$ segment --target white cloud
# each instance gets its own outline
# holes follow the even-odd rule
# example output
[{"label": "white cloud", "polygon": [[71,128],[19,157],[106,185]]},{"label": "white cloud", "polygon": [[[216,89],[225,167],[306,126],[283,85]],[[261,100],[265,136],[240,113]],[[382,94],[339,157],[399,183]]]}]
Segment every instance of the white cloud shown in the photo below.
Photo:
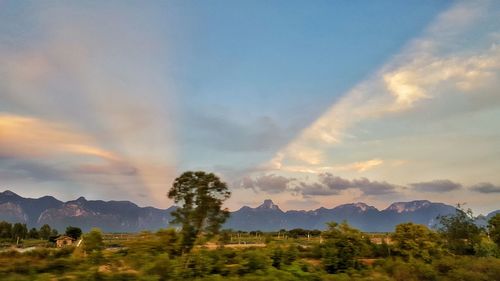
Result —
[{"label": "white cloud", "polygon": [[[486,89],[493,89],[498,84],[500,68],[500,49],[496,38],[486,31],[474,45],[462,45],[463,38],[477,32],[481,32],[481,26],[477,26],[489,21],[495,23],[494,13],[487,14],[488,5],[464,2],[458,4],[437,18],[421,36],[411,41],[403,51],[386,64],[370,78],[358,84],[284,148],[280,150],[269,166],[284,171],[309,172],[318,172],[328,168],[339,167],[333,164],[339,161],[329,155],[332,148],[358,137],[351,130],[354,126],[364,122],[384,118],[402,118],[406,112],[421,110],[439,97],[444,96],[452,101],[454,95],[491,95]],[[381,164],[381,162],[375,161],[365,163],[361,162],[348,167],[363,172]]]}]

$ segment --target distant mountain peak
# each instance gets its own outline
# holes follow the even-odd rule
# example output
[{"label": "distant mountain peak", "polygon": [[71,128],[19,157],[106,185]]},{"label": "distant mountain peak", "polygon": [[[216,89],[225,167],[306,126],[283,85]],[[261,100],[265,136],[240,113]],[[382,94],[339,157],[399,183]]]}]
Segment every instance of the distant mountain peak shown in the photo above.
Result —
[{"label": "distant mountain peak", "polygon": [[394,211],[398,213],[407,212],[412,212],[417,210],[431,205],[432,204],[430,201],[426,200],[414,200],[416,201],[404,202],[396,202],[390,205],[386,210]]},{"label": "distant mountain peak", "polygon": [[87,199],[85,197],[81,196],[74,201],[79,202],[87,202]]},{"label": "distant mountain peak", "polygon": [[362,211],[366,211],[372,209],[376,209],[376,208],[365,203],[361,202],[356,202],[358,203],[353,203],[352,205],[357,208],[361,210]]},{"label": "distant mountain peak", "polygon": [[256,209],[273,210],[279,210],[281,211],[278,205],[274,204],[274,203],[271,199],[267,199]]},{"label": "distant mountain peak", "polygon": [[0,193],[1,195],[8,196],[18,196],[17,194],[9,190],[5,190],[5,191]]},{"label": "distant mountain peak", "polygon": [[352,203],[340,205],[335,208],[336,209],[357,209],[358,212],[364,212],[370,210],[378,210],[374,207],[366,204],[367,203],[360,202],[356,202],[358,203]]}]

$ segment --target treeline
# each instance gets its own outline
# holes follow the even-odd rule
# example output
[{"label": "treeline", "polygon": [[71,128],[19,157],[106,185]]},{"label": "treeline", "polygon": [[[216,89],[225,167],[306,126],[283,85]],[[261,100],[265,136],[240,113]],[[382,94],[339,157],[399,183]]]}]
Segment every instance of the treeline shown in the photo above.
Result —
[{"label": "treeline", "polygon": [[500,214],[490,219],[488,227],[481,228],[474,224],[474,220],[469,211],[458,210],[456,214],[440,217],[441,227],[436,230],[430,229],[426,226],[412,223],[404,223],[397,226],[392,234],[380,235],[381,240],[373,243],[372,236],[353,228],[346,223],[329,222],[327,230],[320,233],[322,240],[307,241],[307,229],[296,238],[283,239],[283,231],[273,233],[247,232],[247,235],[275,237],[267,240],[266,247],[233,248],[224,246],[223,231],[218,238],[219,248],[214,251],[200,243],[191,253],[183,253],[180,242],[182,238],[180,233],[173,230],[163,230],[154,234],[142,233],[141,238],[127,241],[125,248],[116,253],[122,257],[124,262],[152,280],[396,280],[400,281],[423,280],[500,280]]},{"label": "treeline", "polygon": [[[173,229],[161,230],[155,233],[144,232],[131,236],[108,249],[99,230],[94,230],[84,236],[82,248],[67,247],[62,249],[43,248],[23,254],[12,252],[0,253],[0,280],[68,280],[59,278],[70,278],[74,280],[225,280],[265,280],[336,281],[353,280],[408,281],[427,280],[431,281],[472,280],[500,280],[500,214],[490,219],[487,228],[476,227],[469,211],[460,210],[455,214],[439,218],[442,226],[436,230],[415,223],[404,223],[397,226],[393,233],[374,235],[366,234],[344,223],[329,222],[327,230],[316,233],[321,239],[306,239],[312,234],[309,230],[281,231],[271,233],[222,231],[216,236],[199,239],[190,252],[184,252],[182,232]],[[244,234],[251,237],[267,237],[265,246],[233,248],[223,239],[225,233],[232,235]],[[216,243],[216,248],[208,247]],[[374,241],[374,237],[382,239]]]},{"label": "treeline", "polygon": [[[0,239],[5,240],[20,241],[26,239],[39,239],[51,241],[60,235],[57,229],[53,228],[49,225],[45,224],[38,229],[34,227],[28,230],[27,225],[20,223],[14,223],[14,224],[4,221],[0,221]],[[64,234],[74,238],[75,239],[79,238],[82,234],[82,230],[78,227],[68,226]]]},{"label": "treeline", "polygon": [[290,238],[311,237],[315,237],[320,236],[322,230],[316,230],[318,229],[311,230],[299,228],[289,229],[291,230],[282,229],[278,231],[273,232],[253,231],[236,231],[232,229],[226,229],[222,230],[222,233],[237,234],[246,234],[250,236],[268,236],[270,235],[275,236],[279,236],[285,238]]},{"label": "treeline", "polygon": [[0,221],[0,239],[11,239],[15,240],[20,239],[41,239],[48,240],[52,236],[57,236],[59,232],[55,229],[52,229],[47,223],[38,229],[36,228],[32,228],[28,230],[26,224],[17,223],[13,224],[5,221]]}]

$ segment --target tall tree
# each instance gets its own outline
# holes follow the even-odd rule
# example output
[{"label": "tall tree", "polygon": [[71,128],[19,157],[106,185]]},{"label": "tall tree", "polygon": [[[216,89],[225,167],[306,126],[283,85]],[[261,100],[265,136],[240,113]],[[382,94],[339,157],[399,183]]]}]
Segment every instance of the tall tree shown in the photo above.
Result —
[{"label": "tall tree", "polygon": [[440,222],[440,231],[446,240],[449,249],[456,254],[469,255],[474,255],[474,247],[480,240],[481,228],[475,224],[475,217],[470,209],[465,210],[458,204],[455,214],[452,214],[438,217]]},{"label": "tall tree", "polygon": [[1,221],[0,224],[0,238],[12,238],[12,224],[5,221]]},{"label": "tall tree", "polygon": [[12,232],[13,239],[18,240],[18,241],[27,237],[28,232],[26,224],[17,223],[13,225]]},{"label": "tall tree", "polygon": [[40,236],[38,230],[35,228],[31,228],[28,233],[28,237],[32,239],[36,239],[40,238]]},{"label": "tall tree", "polygon": [[488,222],[488,229],[490,237],[494,243],[495,242],[500,248],[500,213],[497,213],[497,214],[490,218]]},{"label": "tall tree", "polygon": [[438,235],[429,229],[425,225],[415,224],[410,222],[397,225],[392,236],[394,243],[394,252],[406,259],[419,258],[429,262],[432,260],[432,256],[438,253],[440,249]]},{"label": "tall tree", "polygon": [[104,247],[104,245],[102,235],[100,230],[96,228],[93,228],[90,232],[84,235],[83,236],[83,240],[84,250],[88,253],[101,251]]},{"label": "tall tree", "polygon": [[206,173],[202,171],[193,172],[189,171],[176,178],[168,194],[169,198],[174,200],[175,203],[181,205],[178,209],[172,212],[174,219],[171,223],[176,224],[180,224],[182,228],[181,233],[182,238],[181,243],[184,252],[189,252],[195,244],[197,238],[203,234],[209,236],[217,234],[221,226],[229,216],[229,211],[226,209],[222,209],[223,202],[229,198],[231,194],[225,183],[212,173]]},{"label": "tall tree", "polygon": [[40,238],[45,239],[43,240],[48,240],[51,235],[51,231],[52,231],[51,227],[47,224],[45,224],[40,228],[39,232]]}]

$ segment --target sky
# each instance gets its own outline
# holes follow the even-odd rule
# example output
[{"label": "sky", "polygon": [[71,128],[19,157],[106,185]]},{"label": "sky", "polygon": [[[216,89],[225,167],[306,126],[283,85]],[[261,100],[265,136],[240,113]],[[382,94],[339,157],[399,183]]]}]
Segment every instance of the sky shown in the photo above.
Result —
[{"label": "sky", "polygon": [[476,212],[485,214],[500,207],[500,3],[496,1],[241,1],[0,1],[0,190],[8,189],[27,197],[53,196],[67,201],[84,195],[87,199],[130,200],[142,206],[168,207],[173,203],[165,196],[175,178],[188,169],[214,172],[227,182],[233,194],[226,204],[233,211],[244,205],[256,206],[269,197],[284,210],[329,207],[360,201],[383,209],[393,202],[423,199],[451,204],[464,203]]}]

